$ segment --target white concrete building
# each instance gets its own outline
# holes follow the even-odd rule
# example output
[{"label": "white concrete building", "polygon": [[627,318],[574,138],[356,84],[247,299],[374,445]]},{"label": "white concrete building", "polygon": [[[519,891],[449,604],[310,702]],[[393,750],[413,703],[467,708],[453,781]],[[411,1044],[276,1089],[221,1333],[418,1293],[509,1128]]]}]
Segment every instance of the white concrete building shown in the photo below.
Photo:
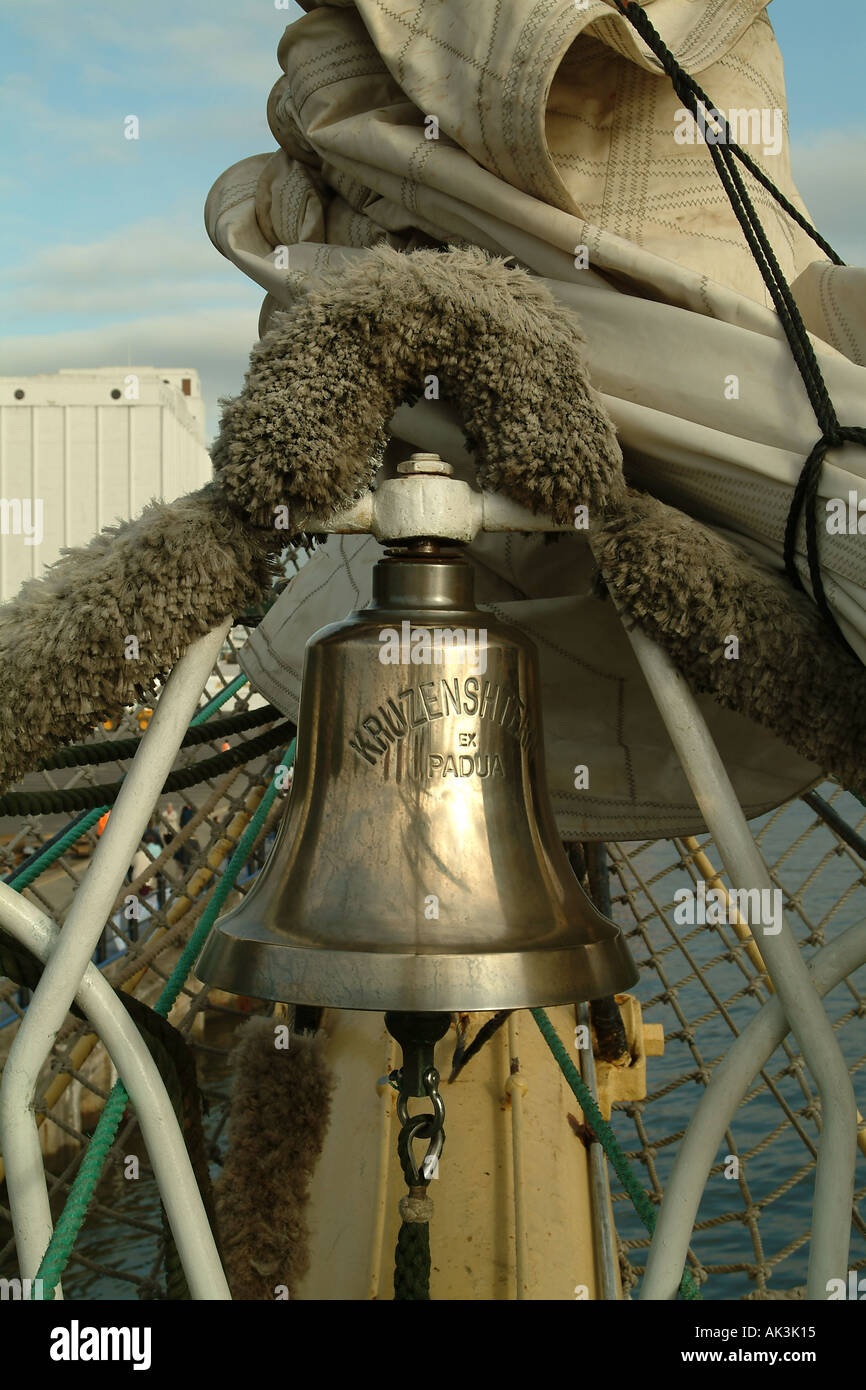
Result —
[{"label": "white concrete building", "polygon": [[38,575],[59,556],[62,547],[84,544],[104,526],[136,516],[152,497],[172,500],[205,484],[213,472],[205,444],[204,406],[197,372],[191,369],[126,366],[63,370],[52,374],[0,378],[0,602],[15,595],[23,579]]}]

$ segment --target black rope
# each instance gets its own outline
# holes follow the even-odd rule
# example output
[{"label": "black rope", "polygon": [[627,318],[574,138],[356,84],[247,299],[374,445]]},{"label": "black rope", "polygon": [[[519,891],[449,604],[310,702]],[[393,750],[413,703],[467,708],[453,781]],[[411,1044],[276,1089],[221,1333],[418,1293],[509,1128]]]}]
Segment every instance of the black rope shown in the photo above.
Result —
[{"label": "black rope", "polygon": [[[48,791],[10,792],[0,796],[0,816],[13,816],[62,813],[113,805],[123,784],[122,780],[93,786]],[[160,795],[182,790],[219,775],[235,767],[263,756],[280,743],[285,746],[295,734],[295,726],[291,721],[285,720],[258,738],[247,740],[225,752],[171,773],[165,782]]]},{"label": "black rope", "polygon": [[786,569],[796,587],[803,588],[802,583],[794,565],[795,536],[800,515],[805,507],[807,523],[805,530],[809,573],[816,602],[823,615],[839,630],[825,597],[820,569],[817,533],[817,498],[822,466],[828,449],[847,441],[866,445],[866,427],[842,426],[837,425],[833,432],[824,432],[813,448],[804,465],[797,483],[786,523],[784,553]]},{"label": "black rope", "polygon": [[[725,127],[726,138],[729,133],[724,118],[692,76],[679,65],[640,5],[616,0],[617,8],[629,21],[653,53],[672,82],[677,93],[695,116],[697,116],[695,98],[709,111],[715,112]],[[837,266],[846,264],[811,223],[798,211],[743,149],[735,142],[728,140],[727,146],[782,207]]]},{"label": "black rope", "polygon": [[[777,312],[822,434],[805,461],[795,488],[785,528],[784,564],[791,583],[799,590],[804,587],[796,567],[795,546],[798,523],[804,508],[807,559],[815,603],[832,632],[851,651],[826,598],[819,560],[817,498],[822,466],[827,451],[849,441],[866,445],[866,428],[840,425],[800,311],[736,165],[739,160],[837,266],[845,263],[804,217],[802,216],[731,137],[726,119],[692,77],[682,69],[642,9],[634,0],[616,0],[617,7],[657,58],[686,109],[705,125],[710,113],[720,128],[716,141],[706,140],[713,162]],[[698,102],[704,107],[705,118],[699,117]]]},{"label": "black rope", "polygon": [[[61,748],[39,764],[39,771],[100,764],[112,761],[121,761],[135,757],[142,740],[141,736],[123,739],[109,740],[94,743],[72,744]],[[246,710],[189,729],[182,740],[181,748],[191,747],[242,732],[280,718],[280,712],[270,704],[253,710]]]},{"label": "black rope", "polygon": [[803,793],[801,799],[813,809],[826,824],[832,829],[866,862],[866,841],[854,828],[850,826],[832,805],[814,791]]},{"label": "black rope", "polygon": [[497,1012],[481,1027],[470,1045],[461,1053],[456,1052],[448,1080],[452,1084],[463,1069],[476,1055],[505,1022],[513,1011],[512,1009],[504,1009]]}]

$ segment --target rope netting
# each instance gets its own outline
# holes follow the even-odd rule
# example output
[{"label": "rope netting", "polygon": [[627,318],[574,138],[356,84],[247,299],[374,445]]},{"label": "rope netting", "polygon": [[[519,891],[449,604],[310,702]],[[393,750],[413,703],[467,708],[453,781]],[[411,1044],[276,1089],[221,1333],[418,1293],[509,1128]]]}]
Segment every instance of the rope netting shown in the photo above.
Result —
[{"label": "rope netting", "polygon": [[[221,872],[248,824],[282,754],[282,750],[162,799],[140,848],[148,862],[127,875],[95,957],[111,985],[129,990],[152,1006],[161,994],[182,951],[220,883]],[[108,1153],[102,1179],[62,1280],[68,1297],[162,1297],[166,1249],[157,1188],[134,1114],[130,1108]],[[53,1215],[60,1214],[117,1073],[86,1021],[69,1014],[41,1078],[36,1104]],[[191,977],[184,985],[169,1018],[192,1048],[206,1110],[205,1127],[210,1162],[219,1160],[219,1140],[228,1110],[228,1056],[235,1025],[248,1016],[252,1003],[203,988]],[[86,869],[98,835],[96,824],[25,890],[28,897],[60,925]],[[0,1058],[4,1062],[29,996],[16,981],[0,980]],[[0,849],[0,871],[5,875],[55,829],[34,815]],[[247,636],[243,628],[233,629],[201,704],[226,688],[238,673],[236,652]],[[90,785],[128,770],[116,763],[64,774],[43,771],[37,777],[50,786]],[[265,819],[248,862],[247,875],[261,865],[283,809],[279,796]],[[0,1274],[17,1272],[8,1207],[0,1203]],[[191,764],[203,754],[223,752],[227,737],[218,734],[215,740],[180,754],[176,766]],[[236,713],[265,703],[244,685],[227,704]],[[106,740],[135,729],[142,711],[130,711],[119,730],[103,733]],[[227,906],[238,901],[246,880],[242,874]]]},{"label": "rope netting", "polygon": [[[183,950],[218,889],[223,874],[285,754],[286,738],[269,753],[230,765],[234,754],[286,723],[245,681],[237,660],[251,628],[241,623],[232,628],[200,701],[193,726],[214,706],[214,713],[178,755],[173,769],[193,771],[205,760],[223,759],[227,770],[160,797],[93,958],[111,984],[153,1007],[164,990]],[[163,1298],[169,1295],[166,1266],[177,1260],[161,1216],[159,1192],[131,1105],[107,1154],[99,1184],[63,1275],[64,1293],[73,1298]],[[35,1105],[54,1220],[61,1214],[118,1073],[87,1022],[70,1012],[41,1075]],[[17,887],[55,923],[62,925],[101,834],[99,810],[72,816],[68,811],[0,818],[0,875]],[[228,1059],[236,1026],[262,1005],[203,987],[190,975],[168,1017],[191,1049],[202,1095],[207,1159],[214,1177],[222,1160],[220,1141],[228,1115],[230,1080]],[[14,791],[72,793],[120,781],[128,771],[131,744],[143,735],[159,693],[156,689],[150,702],[126,711],[119,723],[93,731],[99,762],[31,773]],[[3,1066],[31,995],[19,978],[0,977],[0,1062]],[[284,789],[269,809],[233,890],[221,910],[235,906],[266,856],[283,811]],[[0,1277],[18,1274],[4,1172],[0,1168]],[[32,879],[21,868],[70,826],[65,851]],[[307,555],[300,549],[287,553],[287,573],[294,574]]]},{"label": "rope netting", "polygon": [[[750,941],[740,940],[730,922],[688,923],[679,890],[710,880],[705,860],[700,871],[695,861],[703,855],[717,871],[720,865],[710,839],[608,845],[614,917],[626,927],[642,975],[634,992],[642,1002],[644,1022],[661,1022],[665,1037],[664,1055],[647,1060],[648,1092],[645,1100],[614,1106],[612,1125],[630,1160],[642,1167],[647,1191],[659,1203],[680,1142],[703,1088],[734,1038],[771,995]],[[802,1296],[805,1283],[816,1150],[821,1121],[820,1100],[790,1033],[757,1077],[727,1131],[703,1194],[690,1252],[690,1267],[705,1284],[703,1298]],[[799,798],[751,824],[785,913],[807,961],[820,948],[866,916],[866,861]],[[858,1074],[866,1061],[862,1024],[866,1009],[866,970],[857,970],[823,998],[858,1092]],[[625,1192],[612,1192],[625,1286],[634,1288],[643,1273],[649,1238],[635,1218]],[[850,1269],[866,1265],[866,1227],[857,1207],[866,1190],[866,1161],[860,1148],[855,1184]],[[866,819],[859,801],[831,782],[818,791],[849,826],[861,832]]]},{"label": "rope netting", "polygon": [[[664,1054],[647,1058],[648,1097],[614,1106],[610,1125],[653,1203],[658,1203],[687,1123],[713,1068],[770,993],[755,949],[729,922],[683,923],[675,894],[721,869],[711,839],[607,845],[613,915],[626,931],[642,975],[635,989],[646,1021],[664,1025]],[[795,1295],[804,1286],[820,1105],[812,1080],[790,1034],[760,1073],[727,1132],[705,1190],[690,1250],[688,1269],[708,1299]],[[154,1005],[212,896],[282,757],[281,747],[160,800],[141,850],[148,858],[134,861],[96,954],[109,982]],[[110,1148],[98,1187],[62,1277],[67,1298],[158,1298],[177,1296],[170,1269],[176,1258],[161,1215],[159,1193],[131,1105]],[[806,958],[866,915],[866,859],[800,798],[752,824],[775,886]],[[40,1080],[36,1106],[53,1214],[60,1215],[117,1074],[85,1019],[69,1014]],[[191,1050],[204,1103],[204,1147],[212,1178],[222,1165],[230,1087],[229,1055],[237,1024],[267,1006],[202,986],[188,977],[169,1016]],[[283,716],[227,734],[225,718],[254,712],[266,703],[239,679],[237,655],[248,629],[234,627],[201,700],[202,709],[232,686],[213,739],[183,748],[174,766],[182,769],[277,726]],[[99,836],[96,821],[24,890],[53,921],[61,925]],[[866,1013],[866,971],[858,971],[829,992],[824,1001],[858,1089],[858,1074],[866,1061],[861,1021]],[[0,820],[0,875],[7,876],[71,820],[63,813]],[[611,1184],[624,1288],[634,1289],[644,1270],[649,1235],[612,1170]],[[128,764],[102,760],[98,765],[55,768],[31,775],[17,790],[73,788],[119,779]],[[0,978],[0,1063],[4,1063],[29,997],[18,981]],[[264,819],[246,867],[222,910],[235,904],[264,860],[283,811],[284,795],[278,795]],[[817,789],[848,828],[864,831],[864,807],[834,783]],[[859,1154],[850,1268],[866,1266],[866,1225],[856,1206],[866,1191],[866,1160]],[[0,1278],[18,1272],[5,1187],[0,1190]],[[149,706],[127,712],[119,727],[94,734],[99,744],[140,734]]]}]

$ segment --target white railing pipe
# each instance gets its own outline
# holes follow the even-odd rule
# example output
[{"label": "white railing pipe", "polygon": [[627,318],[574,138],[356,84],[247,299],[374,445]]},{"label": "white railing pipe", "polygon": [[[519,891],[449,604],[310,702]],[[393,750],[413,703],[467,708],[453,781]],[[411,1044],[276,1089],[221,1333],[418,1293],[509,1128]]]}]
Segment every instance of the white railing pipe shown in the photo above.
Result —
[{"label": "white railing pipe", "polygon": [[[857,1112],[850,1075],[830,1021],[815,990],[791,928],[783,917],[762,930],[760,945],[769,976],[820,1095],[822,1118],[814,1196],[807,1297],[824,1300],[829,1280],[847,1276],[855,1163]],[[664,650],[637,627],[623,625],[733,887],[773,892],[768,870],[756,845],[725,768],[689,686]],[[668,1200],[675,1205],[679,1199],[679,1185],[668,1182]]]},{"label": "white railing pipe", "polygon": [[[737,1110],[776,1048],[781,1044],[790,1027],[778,998],[769,999],[734,1042],[724,1058],[714,1069],[683,1138],[661,1204],[639,1297],[644,1300],[675,1299],[702,1196],[724,1135]],[[866,920],[850,928],[816,955],[806,966],[818,995],[822,997],[866,961]]]},{"label": "white railing pipe", "polygon": [[33,1110],[39,1075],[79,988],[155,804],[167,778],[202,691],[218,657],[232,620],[228,620],[189,647],[170,675],[70,910],[8,1055],[0,1089],[0,1144],[4,1157],[8,1190],[15,1195],[13,1217],[21,1278],[35,1278],[51,1231],[38,1137]]},{"label": "white railing pipe", "polygon": [[[194,1299],[230,1299],[230,1293],[180,1126],[158,1069],[143,1039],[108,981],[92,962],[86,969],[75,998],[105,1046],[135,1108],[191,1294]],[[0,884],[0,925],[44,962],[48,961],[61,932],[37,907],[5,884]],[[40,1182],[46,1187],[38,1140],[26,1192],[17,1190],[21,1169],[13,1163],[13,1175],[7,1178],[7,1187],[16,1233]],[[39,1194],[39,1211],[47,1211],[47,1192]],[[36,1125],[26,1126],[31,1133]]]}]

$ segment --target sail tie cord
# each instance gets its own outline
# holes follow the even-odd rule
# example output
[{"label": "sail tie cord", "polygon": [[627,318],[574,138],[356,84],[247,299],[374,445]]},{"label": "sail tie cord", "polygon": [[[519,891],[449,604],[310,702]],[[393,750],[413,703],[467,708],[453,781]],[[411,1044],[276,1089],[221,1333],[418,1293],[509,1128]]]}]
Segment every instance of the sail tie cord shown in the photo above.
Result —
[{"label": "sail tie cord", "polygon": [[[732,139],[727,120],[693,78],[678,63],[636,0],[616,0],[616,5],[660,63],[683,104],[706,131],[708,121],[721,128],[705,138],[715,167],[774,305],[822,433],[804,463],[795,488],[786,523],[783,554],[786,572],[795,589],[805,589],[795,563],[795,538],[800,517],[805,510],[805,534],[809,574],[815,602],[830,630],[848,650],[852,650],[839,626],[827,600],[819,562],[817,496],[822,466],[828,450],[850,442],[866,445],[866,427],[840,425],[800,311],[736,165],[739,160],[794,221],[803,229],[836,266],[845,264],[829,244],[777,188],[749,155]],[[699,103],[705,110],[700,116]]]}]

